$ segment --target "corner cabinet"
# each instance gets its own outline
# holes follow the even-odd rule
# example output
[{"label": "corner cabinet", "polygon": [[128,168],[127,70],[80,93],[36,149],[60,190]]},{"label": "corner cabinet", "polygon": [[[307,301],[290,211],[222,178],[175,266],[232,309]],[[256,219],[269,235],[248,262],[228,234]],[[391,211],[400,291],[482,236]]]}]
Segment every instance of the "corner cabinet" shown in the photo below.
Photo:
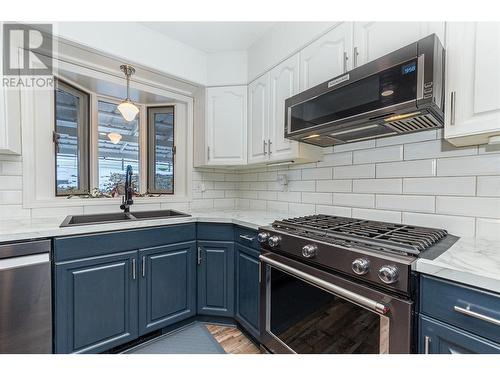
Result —
[{"label": "corner cabinet", "polygon": [[447,26],[446,39],[446,86],[445,117],[445,139],[456,146],[465,146],[469,145],[500,142],[500,69],[500,24],[496,22],[448,22]]},{"label": "corner cabinet", "polygon": [[285,128],[285,100],[299,92],[299,71],[300,63],[299,54],[296,54],[251,83],[248,88],[249,112],[248,137],[248,164],[287,162],[314,162],[322,159],[322,148],[286,139],[284,136]]},{"label": "corner cabinet", "polygon": [[207,88],[206,93],[206,146],[205,150],[206,156],[206,161],[205,165],[215,166],[220,165],[245,165],[247,162],[247,86],[229,86],[225,87],[215,87]]}]

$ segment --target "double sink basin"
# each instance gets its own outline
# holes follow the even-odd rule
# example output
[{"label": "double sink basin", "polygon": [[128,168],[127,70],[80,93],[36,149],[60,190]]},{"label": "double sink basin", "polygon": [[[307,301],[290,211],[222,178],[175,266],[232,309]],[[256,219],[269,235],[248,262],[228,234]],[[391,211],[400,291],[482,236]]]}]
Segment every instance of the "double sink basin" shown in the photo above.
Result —
[{"label": "double sink basin", "polygon": [[61,224],[60,227],[68,227],[84,225],[92,225],[109,223],[120,222],[127,222],[139,220],[164,219],[171,218],[188,217],[192,215],[173,210],[157,210],[153,211],[143,211],[123,213],[112,213],[100,214],[67,216]]}]

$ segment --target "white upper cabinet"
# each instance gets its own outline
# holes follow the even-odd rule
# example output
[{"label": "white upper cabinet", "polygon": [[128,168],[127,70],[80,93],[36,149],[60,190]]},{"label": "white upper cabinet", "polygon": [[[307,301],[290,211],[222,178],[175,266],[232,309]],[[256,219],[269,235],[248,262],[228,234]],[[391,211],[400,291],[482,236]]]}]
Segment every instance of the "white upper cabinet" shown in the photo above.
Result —
[{"label": "white upper cabinet", "polygon": [[446,91],[445,114],[445,137],[450,142],[458,146],[488,143],[491,137],[500,135],[500,23],[488,22],[469,22],[463,23],[451,22],[447,24],[446,57]]},{"label": "white upper cabinet", "polygon": [[351,59],[348,57],[352,50],[352,22],[346,22],[339,25],[329,32],[307,46],[300,53],[300,91],[302,91],[319,84],[343,73],[351,68]]},{"label": "white upper cabinet", "polygon": [[269,99],[270,73],[268,72],[251,83],[248,87],[248,163],[257,163],[266,161],[268,158],[269,146],[268,142],[269,138]]},{"label": "white upper cabinet", "polygon": [[206,165],[241,165],[246,164],[247,158],[246,136],[247,130],[247,86],[229,86],[227,87],[216,87],[208,88],[206,92],[206,150],[207,156],[206,161]]},{"label": "white upper cabinet", "polygon": [[421,38],[433,33],[437,34],[443,44],[444,42],[444,23],[440,22],[354,22],[354,49],[352,53],[353,67],[356,67],[373,60],[416,41]]}]

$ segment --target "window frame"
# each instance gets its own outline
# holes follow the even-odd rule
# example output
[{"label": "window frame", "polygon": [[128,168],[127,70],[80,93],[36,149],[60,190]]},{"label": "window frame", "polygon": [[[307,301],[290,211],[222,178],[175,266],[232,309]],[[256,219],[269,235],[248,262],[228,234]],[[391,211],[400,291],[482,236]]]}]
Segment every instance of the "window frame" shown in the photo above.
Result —
[{"label": "window frame", "polygon": [[[91,186],[90,179],[90,160],[91,116],[91,94],[55,76],[54,95],[54,119],[53,123],[54,141],[54,191],[56,197],[65,197],[75,195],[89,195]],[[58,192],[57,181],[57,164],[58,142],[56,138],[57,133],[57,92],[62,85],[63,90],[80,99],[82,107],[80,111],[78,129],[77,135],[78,139],[78,151],[77,155],[78,161],[78,185],[79,189],[64,193]]]},{"label": "window frame", "polygon": [[[176,141],[175,143],[176,127],[176,110],[175,105],[171,104],[172,105],[146,106],[147,116],[146,122],[147,128],[147,135],[146,139],[147,157],[146,184],[147,182],[146,190],[148,194],[175,195],[175,185],[176,163]],[[156,189],[155,179],[156,159],[156,136],[154,122],[155,113],[164,113],[164,109],[171,109],[173,118],[172,134],[173,138],[172,153],[172,163],[173,167],[172,184],[172,190],[168,191],[161,189]]]}]

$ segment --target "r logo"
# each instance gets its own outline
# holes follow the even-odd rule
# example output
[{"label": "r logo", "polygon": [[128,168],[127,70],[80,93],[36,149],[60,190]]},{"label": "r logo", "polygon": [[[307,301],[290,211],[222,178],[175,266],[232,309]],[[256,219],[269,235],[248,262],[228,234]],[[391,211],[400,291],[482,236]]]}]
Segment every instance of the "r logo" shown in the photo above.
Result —
[{"label": "r logo", "polygon": [[[32,25],[26,24],[9,24],[3,23],[3,76],[37,76],[52,75],[52,55],[53,49],[52,24],[36,24]],[[45,33],[40,32],[39,29],[43,29]],[[17,47],[22,47],[20,53]]]}]

